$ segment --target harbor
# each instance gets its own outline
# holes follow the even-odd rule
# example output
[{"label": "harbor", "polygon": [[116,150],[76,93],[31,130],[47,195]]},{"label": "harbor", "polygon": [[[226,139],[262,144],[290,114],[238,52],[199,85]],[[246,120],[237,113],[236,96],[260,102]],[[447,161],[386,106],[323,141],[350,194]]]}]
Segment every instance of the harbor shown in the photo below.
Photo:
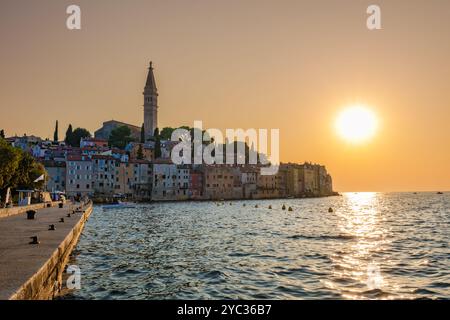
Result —
[{"label": "harbor", "polygon": [[[77,242],[85,223],[92,211],[92,202],[80,203],[65,202],[61,209],[60,201],[44,204],[36,204],[29,206],[0,209],[0,300],[52,299],[59,293],[62,287],[62,276],[66,265],[71,253]],[[35,219],[30,219],[30,210]]]}]

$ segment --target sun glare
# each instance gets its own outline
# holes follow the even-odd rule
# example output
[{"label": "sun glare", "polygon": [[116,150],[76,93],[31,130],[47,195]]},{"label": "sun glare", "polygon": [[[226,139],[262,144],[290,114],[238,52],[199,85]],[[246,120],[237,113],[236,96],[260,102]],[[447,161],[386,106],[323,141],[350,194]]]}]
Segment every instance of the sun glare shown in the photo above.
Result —
[{"label": "sun glare", "polygon": [[360,143],[366,141],[374,136],[376,132],[378,122],[375,114],[369,109],[365,107],[361,106],[353,106],[347,108],[340,113],[335,123],[338,134],[345,140],[352,143]]}]

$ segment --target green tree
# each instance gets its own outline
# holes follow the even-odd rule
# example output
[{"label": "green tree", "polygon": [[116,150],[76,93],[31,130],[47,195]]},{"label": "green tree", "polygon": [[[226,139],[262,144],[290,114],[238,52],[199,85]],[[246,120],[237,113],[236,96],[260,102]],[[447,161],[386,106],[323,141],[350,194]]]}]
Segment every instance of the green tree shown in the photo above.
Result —
[{"label": "green tree", "polygon": [[20,159],[21,161],[21,153],[19,149],[14,148],[10,145],[2,138],[0,138],[0,190],[6,189],[8,187],[12,187],[12,180],[16,171],[18,170]]},{"label": "green tree", "polygon": [[70,140],[71,141],[73,133],[72,125],[70,123],[66,132],[66,136],[64,141],[69,145]]},{"label": "green tree", "polygon": [[58,136],[58,120],[56,120],[56,124],[54,134],[54,141],[55,143],[59,141]]},{"label": "green tree", "polygon": [[91,137],[91,136],[90,132],[86,129],[82,128],[76,128],[67,138],[66,136],[67,141],[66,142],[67,144],[73,147],[78,147],[80,146],[80,142],[82,138],[87,138]]},{"label": "green tree", "polygon": [[164,127],[161,131],[159,136],[161,140],[170,140],[172,134],[175,129],[176,128],[168,127]]},{"label": "green tree", "polygon": [[42,186],[45,181],[41,181],[35,184],[34,182],[38,177],[45,173],[45,169],[43,165],[35,160],[30,154],[19,149],[13,147],[4,141],[4,139],[0,138],[0,195],[4,196],[7,188],[15,189],[16,187],[29,189]]},{"label": "green tree", "polygon": [[159,133],[159,129],[157,127],[154,132],[155,145],[154,150],[154,157],[155,159],[160,158],[162,154],[161,149],[161,141]]},{"label": "green tree", "polygon": [[20,161],[19,162],[19,166],[14,175],[12,181],[15,188],[22,188],[27,189],[38,188],[43,187],[44,181],[34,182],[37,178],[46,173],[44,166],[40,163],[35,160],[30,154],[26,152],[22,152]]},{"label": "green tree", "polygon": [[146,141],[145,136],[145,131],[144,124],[142,124],[140,136],[140,141],[141,143],[145,143],[146,142],[145,139]]},{"label": "green tree", "polygon": [[0,138],[3,138],[4,140],[5,136],[5,133],[3,129],[1,130],[0,131]]},{"label": "green tree", "polygon": [[134,138],[132,137],[130,128],[126,126],[119,126],[111,131],[111,133],[108,142],[111,147],[116,147],[122,149],[124,149],[128,143],[134,141]]},{"label": "green tree", "polygon": [[139,144],[139,147],[137,153],[137,158],[138,160],[142,160],[144,159],[143,148],[142,149],[142,144]]}]

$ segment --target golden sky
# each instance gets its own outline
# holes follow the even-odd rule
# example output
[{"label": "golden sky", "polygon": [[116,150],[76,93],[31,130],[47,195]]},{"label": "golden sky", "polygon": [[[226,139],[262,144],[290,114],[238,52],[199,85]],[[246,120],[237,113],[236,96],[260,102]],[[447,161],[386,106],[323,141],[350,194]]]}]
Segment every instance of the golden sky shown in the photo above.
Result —
[{"label": "golden sky", "polygon": [[[9,135],[28,133],[52,138],[55,120],[59,120],[61,138],[69,123],[94,131],[106,120],[114,119],[139,125],[143,122],[142,93],[149,59],[153,61],[159,93],[159,126],[193,125],[193,120],[201,120],[207,128],[280,128],[281,160],[296,162],[310,161],[325,164],[334,179],[334,188],[339,191],[385,191],[450,190],[450,0],[413,1],[317,0],[312,1],[200,0],[161,1],[119,0],[35,1],[1,0],[0,7],[0,126]],[[340,110],[355,103],[364,103],[379,117],[378,133],[364,144],[352,145],[342,140],[336,133],[334,122]],[[72,32],[66,28],[66,7],[71,4],[80,5],[82,14],[82,30]],[[371,3],[381,6],[382,30],[369,31],[366,27],[366,9]]]}]

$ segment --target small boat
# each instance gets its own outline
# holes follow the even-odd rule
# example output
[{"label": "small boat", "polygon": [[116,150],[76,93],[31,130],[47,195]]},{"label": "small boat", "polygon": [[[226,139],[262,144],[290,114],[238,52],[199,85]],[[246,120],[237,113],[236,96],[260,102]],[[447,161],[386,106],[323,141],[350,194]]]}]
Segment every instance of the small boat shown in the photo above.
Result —
[{"label": "small boat", "polygon": [[334,211],[333,208],[330,207],[328,210],[329,213],[332,213]]},{"label": "small boat", "polygon": [[444,192],[439,192],[441,191],[437,192],[437,194],[442,195],[443,193]]},{"label": "small boat", "polygon": [[123,209],[134,208],[137,206],[133,203],[129,203],[120,201],[118,201],[115,203],[104,205],[101,207],[104,209]]}]

